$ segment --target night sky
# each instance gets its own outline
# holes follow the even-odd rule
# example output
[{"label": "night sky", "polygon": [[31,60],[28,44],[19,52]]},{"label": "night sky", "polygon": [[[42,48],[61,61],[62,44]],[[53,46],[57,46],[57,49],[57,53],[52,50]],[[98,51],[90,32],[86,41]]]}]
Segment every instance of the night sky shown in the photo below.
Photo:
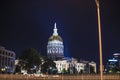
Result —
[{"label": "night sky", "polygon": [[[74,57],[80,59],[88,60],[97,62],[99,65],[99,49],[97,21],[97,14],[96,5],[94,0],[5,0],[1,2],[0,3],[0,45],[6,47],[7,49],[15,51],[15,52],[18,58],[23,51],[24,50],[28,48],[34,48],[38,50],[42,55],[46,55],[48,38],[52,35],[55,21],[57,24],[58,32],[59,34],[62,38],[64,42],[65,50],[64,52],[66,56],[70,57]],[[108,58],[111,58],[113,53],[120,52],[120,1],[118,0],[100,0],[101,18],[102,35],[103,47],[103,57],[104,65]]]}]

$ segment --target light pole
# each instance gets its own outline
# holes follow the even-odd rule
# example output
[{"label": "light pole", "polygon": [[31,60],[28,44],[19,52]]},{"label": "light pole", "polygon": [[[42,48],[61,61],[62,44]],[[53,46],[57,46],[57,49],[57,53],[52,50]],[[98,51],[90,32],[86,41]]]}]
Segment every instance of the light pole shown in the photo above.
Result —
[{"label": "light pole", "polygon": [[99,0],[95,0],[97,8],[98,18],[98,28],[99,40],[99,49],[100,61],[100,74],[101,80],[103,80],[103,65],[102,52],[102,40],[101,33],[101,29],[100,16],[100,9]]}]

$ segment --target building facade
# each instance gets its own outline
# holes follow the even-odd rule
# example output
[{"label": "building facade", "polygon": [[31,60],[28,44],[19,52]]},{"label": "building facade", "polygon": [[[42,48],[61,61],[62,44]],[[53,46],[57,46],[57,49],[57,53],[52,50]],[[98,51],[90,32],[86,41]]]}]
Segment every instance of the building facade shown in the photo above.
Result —
[{"label": "building facade", "polygon": [[47,54],[48,58],[53,59],[51,60],[55,60],[60,59],[64,57],[64,47],[62,38],[58,35],[56,24],[57,23],[54,24],[53,35],[48,39],[47,50]]},{"label": "building facade", "polygon": [[15,69],[15,52],[13,51],[8,50],[3,47],[0,47],[0,67],[1,71],[0,69],[1,72],[13,73]]},{"label": "building facade", "polygon": [[54,61],[56,64],[56,68],[58,69],[58,73],[62,73],[63,70],[67,70],[65,71],[71,73],[69,74],[74,74],[87,73],[96,73],[96,63],[92,61],[91,62],[87,61],[82,61],[78,62],[77,59],[73,58],[69,59],[65,59]]}]

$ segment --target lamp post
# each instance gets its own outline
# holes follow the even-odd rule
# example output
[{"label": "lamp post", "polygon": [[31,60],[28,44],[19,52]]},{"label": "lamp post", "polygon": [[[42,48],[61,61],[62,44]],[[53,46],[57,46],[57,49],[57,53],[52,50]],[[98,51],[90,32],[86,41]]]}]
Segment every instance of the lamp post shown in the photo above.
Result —
[{"label": "lamp post", "polygon": [[101,33],[101,29],[100,16],[100,9],[99,0],[95,0],[97,8],[98,21],[98,28],[99,40],[99,49],[100,61],[100,76],[101,80],[103,80],[103,65],[102,52],[102,40]]}]

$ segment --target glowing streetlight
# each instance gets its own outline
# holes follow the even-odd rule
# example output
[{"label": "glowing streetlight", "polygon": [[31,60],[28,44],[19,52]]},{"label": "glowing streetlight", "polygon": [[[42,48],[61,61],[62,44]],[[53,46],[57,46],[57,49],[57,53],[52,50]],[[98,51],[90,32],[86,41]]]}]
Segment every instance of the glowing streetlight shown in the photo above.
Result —
[{"label": "glowing streetlight", "polygon": [[101,29],[100,16],[100,9],[99,0],[95,0],[97,8],[98,18],[98,27],[99,39],[99,51],[100,55],[99,53],[100,57],[100,74],[101,80],[103,80],[103,65],[102,52],[102,40],[101,33]]}]

